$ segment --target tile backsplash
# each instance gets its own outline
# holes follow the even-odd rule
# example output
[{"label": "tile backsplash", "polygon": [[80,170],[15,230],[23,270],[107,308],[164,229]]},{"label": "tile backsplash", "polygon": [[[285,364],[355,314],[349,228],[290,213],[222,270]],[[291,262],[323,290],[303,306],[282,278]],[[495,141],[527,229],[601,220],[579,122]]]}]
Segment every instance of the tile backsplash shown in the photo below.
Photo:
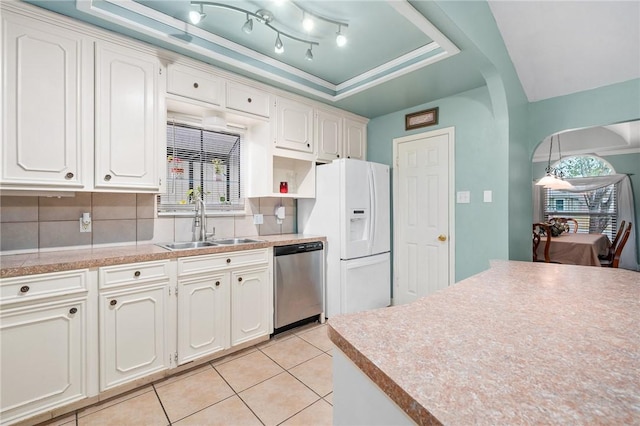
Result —
[{"label": "tile backsplash", "polygon": [[[90,193],[77,193],[72,197],[18,196],[0,196],[0,251],[32,250],[71,247],[86,247],[122,243],[152,243],[174,241],[190,241],[193,237],[193,217],[175,216],[156,216],[156,196],[151,194]],[[246,200],[246,214],[233,216],[208,216],[207,221],[207,232],[215,231],[216,238],[296,233],[296,201],[288,198],[257,198]],[[92,232],[81,233],[79,229],[79,218],[86,212],[90,212],[92,220]],[[286,217],[281,225],[276,222],[275,207],[280,204],[285,205]],[[254,225],[254,214],[263,214],[263,225]]]}]

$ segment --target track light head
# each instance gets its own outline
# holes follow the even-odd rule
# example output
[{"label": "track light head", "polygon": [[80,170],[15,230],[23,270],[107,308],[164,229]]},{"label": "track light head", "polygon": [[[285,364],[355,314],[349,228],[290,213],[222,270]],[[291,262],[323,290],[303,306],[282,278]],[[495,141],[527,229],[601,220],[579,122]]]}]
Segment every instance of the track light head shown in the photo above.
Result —
[{"label": "track light head", "polygon": [[306,52],[305,57],[308,61],[312,61],[313,59],[312,46],[314,46],[310,44],[310,45]]},{"label": "track light head", "polygon": [[253,28],[253,21],[249,16],[247,13],[247,20],[243,26],[242,29],[244,33],[249,34],[252,32]]},{"label": "track light head", "polygon": [[314,22],[312,18],[312,17],[305,13],[303,13],[303,19],[302,23],[303,27],[306,32],[311,32],[314,27]]},{"label": "track light head", "polygon": [[284,46],[280,37],[280,33],[277,33],[277,36],[275,44],[275,53],[276,53],[280,54],[284,52]]},{"label": "track light head", "polygon": [[336,34],[336,43],[338,47],[342,47],[346,45],[347,41],[347,40],[346,36],[341,33],[341,28],[342,27],[338,26],[338,31]]},{"label": "track light head", "polygon": [[200,21],[206,17],[206,15],[203,10],[203,6],[201,3],[199,11],[195,10],[191,10],[189,13],[189,20],[193,23],[191,24],[197,25]]}]

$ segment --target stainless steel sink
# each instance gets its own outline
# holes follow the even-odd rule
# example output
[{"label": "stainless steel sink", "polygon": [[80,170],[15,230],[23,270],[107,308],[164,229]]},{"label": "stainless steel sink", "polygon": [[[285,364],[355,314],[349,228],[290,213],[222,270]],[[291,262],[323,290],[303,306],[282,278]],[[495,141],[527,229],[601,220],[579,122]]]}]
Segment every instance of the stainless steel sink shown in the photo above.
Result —
[{"label": "stainless steel sink", "polygon": [[252,243],[257,243],[264,242],[263,240],[259,240],[247,238],[233,238],[229,239],[224,239],[214,240],[214,244],[225,245],[245,244]]},{"label": "stainless steel sink", "polygon": [[199,241],[195,242],[174,242],[170,243],[158,244],[157,245],[166,249],[174,251],[175,250],[182,250],[202,248],[211,247],[219,245],[215,242],[209,241]]}]

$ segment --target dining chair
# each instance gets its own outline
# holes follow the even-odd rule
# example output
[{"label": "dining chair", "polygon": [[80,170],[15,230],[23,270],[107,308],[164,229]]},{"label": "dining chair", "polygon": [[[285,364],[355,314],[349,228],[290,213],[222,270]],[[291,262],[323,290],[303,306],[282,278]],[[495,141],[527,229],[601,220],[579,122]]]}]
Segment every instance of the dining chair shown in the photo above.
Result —
[{"label": "dining chair", "polygon": [[626,221],[622,220],[619,227],[617,232],[612,242],[606,255],[599,255],[598,257],[601,262],[606,261],[611,262],[613,258],[617,245],[621,237],[625,230]]},{"label": "dining chair", "polygon": [[[532,227],[533,259],[534,262],[544,262],[549,263],[551,262],[550,258],[551,234],[551,230],[549,225],[545,223],[534,223]],[[543,234],[547,236],[545,241],[544,256],[544,260],[538,260],[537,250],[541,242],[541,235]]]},{"label": "dining chair", "polygon": [[[612,247],[610,250],[610,256],[606,259],[601,259],[600,262],[602,267],[607,267],[618,268],[621,254],[628,239],[630,235],[632,227],[632,223],[630,221],[624,231],[621,227],[613,241],[618,243],[614,246],[612,243]],[[619,239],[620,233],[622,235]]]},{"label": "dining chair", "polygon": [[577,220],[573,218],[557,217],[553,217],[554,220],[566,225],[570,223],[569,227],[571,228],[571,224],[573,229],[572,232],[577,234],[579,225]]}]

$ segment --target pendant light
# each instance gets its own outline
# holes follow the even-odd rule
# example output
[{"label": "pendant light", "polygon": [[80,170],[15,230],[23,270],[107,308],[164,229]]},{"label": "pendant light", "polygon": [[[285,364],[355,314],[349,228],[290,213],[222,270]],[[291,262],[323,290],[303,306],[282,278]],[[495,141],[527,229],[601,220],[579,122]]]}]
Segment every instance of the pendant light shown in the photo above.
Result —
[{"label": "pendant light", "polygon": [[[542,186],[548,189],[565,190],[574,188],[573,185],[565,180],[562,171],[556,168],[551,168],[551,157],[553,146],[553,134],[551,137],[550,144],[548,162],[547,166],[545,170],[546,174],[535,184],[538,186]],[[559,154],[559,162],[562,158],[559,134],[557,137]]]}]

